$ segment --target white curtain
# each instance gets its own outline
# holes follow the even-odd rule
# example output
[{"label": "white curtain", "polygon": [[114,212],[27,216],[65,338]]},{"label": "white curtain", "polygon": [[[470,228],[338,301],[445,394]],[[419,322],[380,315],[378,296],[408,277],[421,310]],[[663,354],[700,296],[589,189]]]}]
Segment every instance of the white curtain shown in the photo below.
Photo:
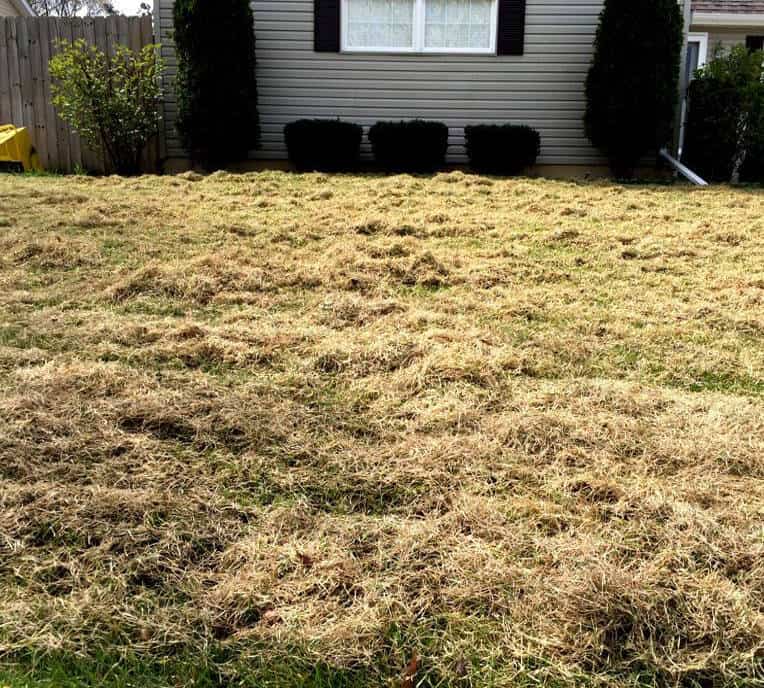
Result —
[{"label": "white curtain", "polygon": [[348,34],[347,38],[348,46],[352,48],[412,48],[414,44],[414,0],[348,0]]},{"label": "white curtain", "polygon": [[489,49],[491,45],[491,23],[493,0],[425,0],[425,48],[462,49]]}]

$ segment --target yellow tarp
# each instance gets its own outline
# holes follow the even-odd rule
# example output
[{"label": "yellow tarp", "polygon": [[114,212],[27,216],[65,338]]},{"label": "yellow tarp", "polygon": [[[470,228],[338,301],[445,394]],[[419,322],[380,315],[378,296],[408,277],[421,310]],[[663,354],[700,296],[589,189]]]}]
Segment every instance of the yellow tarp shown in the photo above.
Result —
[{"label": "yellow tarp", "polygon": [[28,132],[26,128],[18,128],[12,125],[0,125],[0,164],[5,163],[20,163],[25,171],[37,170],[38,171],[42,169],[38,156],[33,146]]}]

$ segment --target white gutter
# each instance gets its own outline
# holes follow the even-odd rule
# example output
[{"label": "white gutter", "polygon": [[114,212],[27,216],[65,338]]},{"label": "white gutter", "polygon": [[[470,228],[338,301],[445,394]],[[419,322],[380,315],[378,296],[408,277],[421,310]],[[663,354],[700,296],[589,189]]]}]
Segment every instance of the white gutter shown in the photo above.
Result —
[{"label": "white gutter", "polygon": [[692,183],[698,186],[705,187],[709,185],[704,179],[669,154],[666,148],[662,148],[660,152],[661,157],[668,161],[671,166],[680,174]]},{"label": "white gutter", "polygon": [[684,0],[682,7],[683,23],[683,37],[680,64],[678,100],[678,106],[675,121],[673,148],[676,152],[677,158],[681,159],[685,135],[685,121],[687,109],[687,97],[688,87],[687,62],[689,57],[688,52],[688,42],[691,25],[691,18],[692,14],[691,5],[691,0]]},{"label": "white gutter", "polygon": [[740,27],[745,28],[755,28],[764,27],[764,13],[720,12],[693,12],[692,17],[692,26],[732,28]]}]

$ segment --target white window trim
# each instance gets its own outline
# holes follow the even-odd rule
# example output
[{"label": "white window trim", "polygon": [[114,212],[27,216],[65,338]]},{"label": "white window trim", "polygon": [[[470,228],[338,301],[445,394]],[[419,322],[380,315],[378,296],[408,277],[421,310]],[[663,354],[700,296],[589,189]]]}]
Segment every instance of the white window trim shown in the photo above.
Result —
[{"label": "white window trim", "polygon": [[341,0],[341,53],[375,53],[398,54],[461,54],[484,55],[497,55],[498,0],[492,0],[490,32],[490,46],[486,48],[425,48],[425,4],[427,0],[414,0],[413,15],[413,47],[409,48],[391,47],[352,47],[348,45],[348,4],[349,0]]},{"label": "white window trim", "polygon": [[709,33],[689,33],[687,38],[688,43],[693,42],[699,43],[698,68],[705,66],[708,61],[708,57]]}]

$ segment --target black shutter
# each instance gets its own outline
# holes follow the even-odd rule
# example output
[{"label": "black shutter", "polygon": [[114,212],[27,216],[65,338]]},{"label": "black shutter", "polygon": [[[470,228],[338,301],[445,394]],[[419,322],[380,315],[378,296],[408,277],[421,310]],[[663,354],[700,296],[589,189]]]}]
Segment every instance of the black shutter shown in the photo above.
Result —
[{"label": "black shutter", "polygon": [[341,0],[314,0],[314,48],[316,52],[340,52],[340,4]]},{"label": "black shutter", "polygon": [[497,51],[498,55],[523,55],[524,51],[525,23],[526,13],[526,0],[499,0]]}]

